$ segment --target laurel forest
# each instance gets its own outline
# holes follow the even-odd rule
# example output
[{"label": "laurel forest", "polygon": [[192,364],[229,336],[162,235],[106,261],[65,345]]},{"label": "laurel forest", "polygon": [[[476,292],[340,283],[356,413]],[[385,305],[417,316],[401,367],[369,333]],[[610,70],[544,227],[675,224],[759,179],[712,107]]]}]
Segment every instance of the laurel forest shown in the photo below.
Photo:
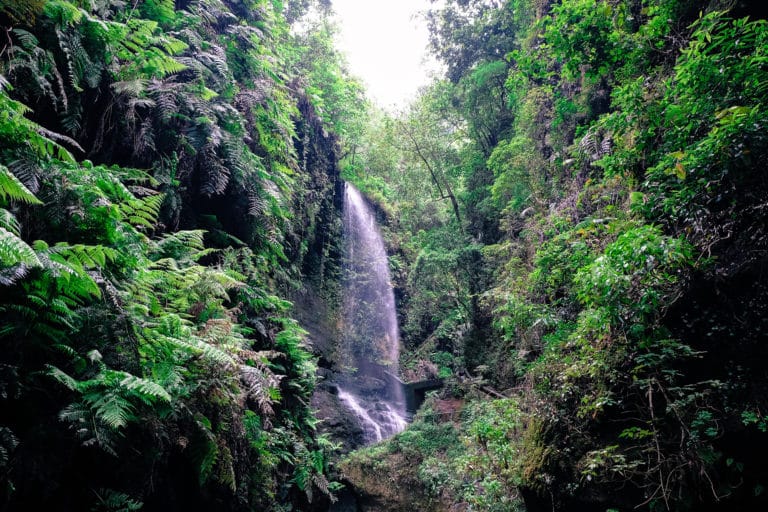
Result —
[{"label": "laurel forest", "polygon": [[[332,0],[0,0],[0,510],[438,511],[758,511],[768,506],[768,175],[768,11],[759,0],[433,0],[419,19],[429,27],[429,48],[445,71],[398,112],[376,107],[336,46],[338,27]],[[393,310],[387,329],[370,320],[386,307]],[[350,189],[362,220],[351,226]],[[382,247],[365,258],[375,232]],[[386,291],[365,292],[374,281]]]}]

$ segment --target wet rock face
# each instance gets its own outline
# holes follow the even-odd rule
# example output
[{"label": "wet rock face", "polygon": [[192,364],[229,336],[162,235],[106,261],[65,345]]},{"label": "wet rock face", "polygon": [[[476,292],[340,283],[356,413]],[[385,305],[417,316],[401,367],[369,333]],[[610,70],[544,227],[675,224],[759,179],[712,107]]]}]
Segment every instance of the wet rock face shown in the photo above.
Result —
[{"label": "wet rock face", "polygon": [[402,453],[388,453],[375,460],[369,459],[363,462],[342,464],[342,469],[347,480],[346,485],[353,490],[357,504],[357,511],[368,512],[449,512],[451,508],[427,495],[411,461]]},{"label": "wet rock face", "polygon": [[318,429],[321,434],[327,434],[333,442],[341,444],[343,452],[348,452],[365,445],[365,435],[356,418],[341,402],[338,395],[338,387],[334,383],[324,380],[317,386],[311,402],[312,409],[316,411],[316,416],[319,421]]},{"label": "wet rock face", "polygon": [[363,394],[369,395],[374,394],[381,394],[385,392],[388,384],[383,380],[370,376],[361,376],[355,379],[354,386]]}]

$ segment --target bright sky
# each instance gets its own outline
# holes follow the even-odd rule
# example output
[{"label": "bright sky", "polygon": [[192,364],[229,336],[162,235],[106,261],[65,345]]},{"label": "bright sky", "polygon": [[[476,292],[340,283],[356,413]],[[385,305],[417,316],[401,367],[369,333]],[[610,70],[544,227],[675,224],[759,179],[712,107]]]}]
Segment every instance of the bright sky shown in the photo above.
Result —
[{"label": "bright sky", "polygon": [[331,0],[340,26],[338,41],[339,48],[347,55],[351,72],[364,80],[370,97],[383,108],[405,107],[409,99],[413,98],[418,88],[428,82],[429,71],[437,68],[436,63],[424,64],[428,36],[427,23],[417,14],[430,6],[428,0]]}]

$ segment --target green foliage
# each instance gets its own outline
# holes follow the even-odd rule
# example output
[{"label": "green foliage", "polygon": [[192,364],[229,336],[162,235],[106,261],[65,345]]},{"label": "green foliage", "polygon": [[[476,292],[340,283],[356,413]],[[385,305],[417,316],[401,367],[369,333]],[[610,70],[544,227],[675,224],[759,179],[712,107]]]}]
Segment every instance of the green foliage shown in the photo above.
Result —
[{"label": "green foliage", "polygon": [[143,503],[137,501],[126,494],[109,489],[100,489],[97,495],[98,502],[90,509],[94,512],[131,512],[143,509]]},{"label": "green foliage", "polygon": [[[422,408],[408,429],[379,445],[355,452],[342,462],[342,467],[357,486],[368,478],[376,480],[391,471],[399,478],[418,484],[419,491],[426,495],[418,501],[409,503],[413,507],[423,507],[431,501],[463,502],[483,510],[504,511],[520,511],[522,503],[519,496],[515,495],[512,486],[518,483],[521,457],[521,445],[518,435],[520,424],[520,414],[516,403],[510,399],[477,402],[463,410],[453,423],[436,412],[439,401],[428,401]],[[408,467],[391,467],[399,461],[404,456]],[[416,489],[411,489],[411,500],[419,495]],[[402,502],[409,504],[406,497]],[[357,471],[363,472],[357,477]]]},{"label": "green foliage", "polygon": [[[515,398],[516,404],[495,410],[486,396],[464,409],[477,416],[456,427],[465,444],[459,456],[446,456],[417,441],[421,420],[392,442],[414,463],[429,497],[488,510],[513,508],[515,488],[523,490],[532,508],[681,510],[764,507],[764,454],[755,455],[754,444],[764,441],[764,375],[755,365],[763,359],[766,242],[764,206],[768,196],[760,162],[766,161],[766,23],[761,10],[746,2],[693,2],[685,0],[520,2],[442,2],[427,13],[433,52],[444,61],[450,81],[434,84],[404,117],[371,128],[376,137],[347,173],[385,213],[392,250],[398,251],[395,281],[400,288],[406,346],[406,374],[415,378],[439,373],[450,364],[464,383],[450,387],[457,394],[473,397],[469,374]],[[459,202],[457,220],[472,238],[477,259],[459,255],[470,242],[449,231],[450,209],[433,207],[435,197],[446,197],[443,178]],[[373,449],[357,465],[378,475],[389,468],[381,449]],[[411,466],[395,478],[413,477]]]},{"label": "green foliage", "polygon": [[618,60],[618,53],[615,49],[618,32],[616,24],[624,23],[627,15],[623,10],[624,5],[620,4],[621,8],[614,10],[612,3],[589,0],[566,0],[553,8],[545,34],[546,39],[551,48],[553,57],[563,64],[563,79],[575,82],[585,71],[587,76],[598,77],[605,76]]},{"label": "green foliage", "polygon": [[[257,509],[275,506],[301,508],[318,493],[329,493],[327,449],[315,432],[316,419],[308,406],[317,370],[303,330],[290,317],[290,304],[274,294],[297,276],[301,263],[292,245],[305,229],[303,208],[317,210],[318,195],[331,185],[334,161],[307,168],[308,153],[320,148],[332,156],[334,140],[325,130],[345,131],[362,89],[343,72],[326,33],[310,30],[301,35],[290,33],[281,2],[252,2],[245,5],[214,1],[179,3],[163,0],[126,3],[53,1],[0,5],[0,16],[11,21],[0,52],[0,215],[0,338],[6,350],[0,364],[0,398],[11,419],[1,428],[2,507],[45,508],[48,493],[28,486],[43,456],[34,448],[17,459],[9,457],[19,439],[50,438],[49,483],[73,476],[67,506],[85,510],[138,510],[146,503],[178,503],[178,494],[199,488],[200,499]],[[325,42],[327,53],[302,65],[315,66],[310,97],[297,85],[306,69],[297,63],[307,40]],[[177,459],[190,466],[197,479],[190,483],[175,479],[159,496],[151,482],[166,480],[168,471],[178,472]],[[105,452],[113,471],[97,475]],[[247,429],[263,433],[246,443]],[[290,4],[293,15],[309,7]],[[332,87],[321,84],[331,74],[336,80]]]},{"label": "green foliage", "polygon": [[692,263],[692,248],[684,240],[667,237],[661,234],[658,228],[649,225],[645,225],[638,228],[627,230],[614,242],[605,248],[604,253],[593,262],[579,271],[573,280],[578,298],[585,305],[595,307],[609,307],[620,318],[626,320],[637,319],[628,310],[640,315],[656,312],[662,303],[672,303],[672,297],[667,296],[673,291],[685,266]]}]

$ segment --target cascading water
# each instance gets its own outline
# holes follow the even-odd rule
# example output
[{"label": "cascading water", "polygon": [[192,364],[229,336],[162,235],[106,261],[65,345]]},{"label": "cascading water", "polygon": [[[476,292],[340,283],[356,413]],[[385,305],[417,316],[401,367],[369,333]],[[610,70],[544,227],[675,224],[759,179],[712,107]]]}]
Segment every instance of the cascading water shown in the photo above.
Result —
[{"label": "cascading water", "polygon": [[368,443],[377,442],[403,430],[407,424],[402,386],[394,376],[398,372],[399,349],[399,331],[386,251],[373,213],[358,190],[350,184],[345,185],[343,228],[345,252],[343,281],[342,337],[339,359],[351,376],[339,388],[339,399],[356,417]]}]

